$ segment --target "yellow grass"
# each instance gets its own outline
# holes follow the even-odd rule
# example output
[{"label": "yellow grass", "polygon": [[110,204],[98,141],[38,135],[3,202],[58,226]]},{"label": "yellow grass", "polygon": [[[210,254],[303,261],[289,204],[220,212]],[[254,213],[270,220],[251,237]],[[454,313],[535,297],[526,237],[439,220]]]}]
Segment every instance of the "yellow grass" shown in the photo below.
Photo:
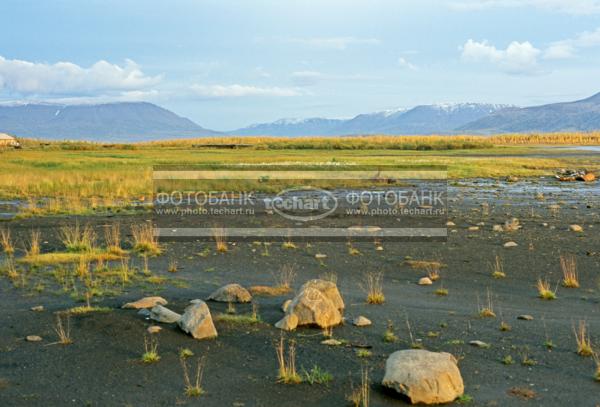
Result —
[{"label": "yellow grass", "polygon": [[78,263],[82,261],[90,262],[102,260],[104,261],[117,260],[122,257],[111,253],[99,251],[95,252],[80,253],[68,252],[62,252],[48,253],[33,255],[28,255],[18,260],[20,263],[42,265],[62,264],[69,263]]},{"label": "yellow grass", "polygon": [[154,229],[152,223],[144,223],[140,225],[132,225],[131,230],[133,238],[133,250],[146,255],[159,255],[162,251],[158,243],[158,237],[154,235]]},{"label": "yellow grass", "polygon": [[295,360],[296,353],[295,348],[295,341],[291,340],[290,339],[287,352],[287,357],[286,357],[284,336],[281,336],[280,340],[276,346],[276,354],[279,367],[278,374],[278,380],[283,383],[288,384],[296,384],[301,382],[302,380],[296,369]]},{"label": "yellow grass", "polygon": [[288,287],[278,286],[272,287],[274,286],[257,285],[249,287],[249,291],[250,291],[252,295],[263,296],[281,296],[287,294],[292,290]]},{"label": "yellow grass", "polygon": [[589,335],[587,332],[587,325],[584,320],[580,320],[577,328],[573,327],[573,329],[577,345],[577,354],[584,356],[592,356],[594,353]]},{"label": "yellow grass", "polygon": [[404,263],[414,269],[423,269],[425,270],[436,269],[438,270],[446,265],[438,261],[415,260],[406,260]]},{"label": "yellow grass", "polygon": [[569,288],[579,288],[579,283],[576,263],[576,259],[574,255],[560,255],[560,262],[561,268],[563,275],[563,286]]},{"label": "yellow grass", "polygon": [[539,278],[536,285],[538,292],[540,298],[547,300],[552,300],[556,299],[556,289],[552,291],[550,284],[548,280],[543,280]]},{"label": "yellow grass", "polygon": [[228,246],[226,240],[226,238],[225,229],[221,227],[216,227],[212,229],[213,237],[214,238],[217,252],[224,253],[228,251]]},{"label": "yellow grass", "polygon": [[112,223],[114,224],[104,226],[104,233],[107,251],[114,254],[119,255],[125,254],[125,252],[121,246],[121,236],[120,227],[119,223]]},{"label": "yellow grass", "polygon": [[5,228],[0,228],[0,245],[1,245],[4,252],[8,255],[12,255],[14,252],[14,246],[12,245],[11,234],[10,230]]},{"label": "yellow grass", "polygon": [[75,225],[69,226],[65,226],[60,229],[59,236],[68,252],[85,252],[90,251],[93,249],[95,238],[95,233],[89,224],[81,228],[78,220]]},{"label": "yellow grass", "polygon": [[383,292],[383,272],[368,272],[365,276],[365,280],[362,287],[366,293],[367,297],[366,301],[370,304],[383,304],[385,301],[385,296]]},{"label": "yellow grass", "polygon": [[40,231],[36,231],[32,230],[31,233],[29,242],[28,247],[26,250],[26,255],[29,256],[36,256],[40,254],[40,247],[39,243],[41,235]]}]

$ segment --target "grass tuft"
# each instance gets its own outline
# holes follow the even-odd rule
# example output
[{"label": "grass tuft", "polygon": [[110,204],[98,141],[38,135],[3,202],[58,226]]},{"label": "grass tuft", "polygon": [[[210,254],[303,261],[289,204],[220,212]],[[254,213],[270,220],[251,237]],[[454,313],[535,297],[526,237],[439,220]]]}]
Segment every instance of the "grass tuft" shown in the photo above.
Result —
[{"label": "grass tuft", "polygon": [[9,229],[1,228],[0,229],[0,245],[1,245],[4,252],[5,253],[10,256],[13,255],[15,250],[11,239],[11,233]]},{"label": "grass tuft", "polygon": [[198,397],[206,392],[205,391],[202,386],[202,382],[203,374],[205,366],[204,358],[199,358],[197,362],[196,373],[193,381],[191,380],[187,364],[187,357],[180,357],[180,362],[182,366],[184,379],[184,391],[187,397]]},{"label": "grass tuft", "polygon": [[333,375],[330,373],[321,369],[318,365],[314,365],[310,372],[303,369],[303,373],[304,381],[311,385],[316,384],[325,384],[331,382],[333,379]]},{"label": "grass tuft", "polygon": [[158,352],[158,340],[151,336],[149,340],[145,334],[144,336],[144,352],[141,357],[141,360],[143,363],[150,364],[158,362],[161,358]]},{"label": "grass tuft", "polygon": [[563,286],[569,288],[577,288],[580,286],[579,283],[577,270],[576,259],[574,255],[560,255],[560,262],[561,268],[563,275]]},{"label": "grass tuft", "polygon": [[539,278],[536,285],[538,291],[539,297],[545,300],[553,300],[557,298],[556,295],[556,289],[552,291],[550,284],[547,280],[543,280]]},{"label": "grass tuft", "polygon": [[287,384],[296,384],[301,383],[302,379],[300,375],[297,373],[295,365],[295,341],[291,340],[290,339],[287,351],[287,358],[286,356],[284,339],[282,334],[278,343],[275,348],[279,367],[278,374],[278,381]]},{"label": "grass tuft", "polygon": [[370,304],[383,304],[385,301],[385,296],[383,292],[383,272],[367,272],[365,278],[362,288],[366,292],[367,296],[366,302]]},{"label": "grass tuft", "polygon": [[81,228],[79,222],[77,221],[74,226],[65,226],[61,228],[59,233],[60,239],[68,252],[78,253],[91,252],[93,249],[95,239],[95,235],[94,231],[90,225],[87,225]]},{"label": "grass tuft", "polygon": [[133,250],[145,255],[152,255],[154,256],[159,255],[163,252],[158,243],[158,237],[154,235],[154,229],[152,223],[144,223],[140,225],[132,225],[131,230],[133,238]]},{"label": "grass tuft", "polygon": [[593,356],[594,353],[589,335],[587,331],[587,324],[585,320],[580,320],[577,328],[573,327],[573,329],[577,345],[577,354],[587,357],[589,356]]},{"label": "grass tuft", "polygon": [[212,230],[214,241],[215,239],[216,248],[217,252],[224,253],[228,251],[228,246],[226,240],[226,238],[225,229],[221,227],[214,227]]}]

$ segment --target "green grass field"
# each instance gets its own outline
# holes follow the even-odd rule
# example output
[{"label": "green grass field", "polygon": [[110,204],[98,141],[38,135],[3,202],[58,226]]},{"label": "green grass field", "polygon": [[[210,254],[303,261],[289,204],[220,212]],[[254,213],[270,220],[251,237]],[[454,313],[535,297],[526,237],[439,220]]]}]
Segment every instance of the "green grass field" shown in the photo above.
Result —
[{"label": "green grass field", "polygon": [[[446,137],[437,150],[435,138],[414,138],[407,150],[396,144],[396,148],[374,149],[343,149],[319,148],[320,139],[309,149],[304,141],[297,149],[270,147],[253,139],[256,144],[246,149],[194,148],[190,142],[150,143],[135,145],[104,145],[88,143],[61,143],[41,144],[29,141],[22,150],[4,150],[0,152],[0,199],[30,200],[32,213],[36,212],[36,199],[47,198],[42,212],[61,213],[67,205],[70,211],[76,213],[90,207],[126,206],[129,202],[149,200],[152,190],[152,166],[161,164],[260,163],[318,163],[331,162],[381,165],[385,164],[406,165],[447,165],[449,178],[500,177],[511,175],[524,177],[531,176],[550,175],[558,168],[572,167],[596,170],[600,168],[600,161],[596,154],[563,155],[544,147],[529,145],[490,145],[488,139],[483,139],[482,144],[472,140],[465,149],[465,138]],[[373,145],[390,142],[391,138],[374,138]],[[361,138],[360,144],[370,138]]]}]

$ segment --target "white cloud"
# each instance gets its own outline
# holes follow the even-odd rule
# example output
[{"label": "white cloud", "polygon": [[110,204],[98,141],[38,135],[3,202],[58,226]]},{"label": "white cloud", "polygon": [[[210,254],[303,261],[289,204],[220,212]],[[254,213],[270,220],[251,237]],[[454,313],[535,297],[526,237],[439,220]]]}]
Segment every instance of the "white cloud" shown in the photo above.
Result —
[{"label": "white cloud", "polygon": [[296,86],[303,87],[312,86],[324,81],[364,81],[382,79],[375,76],[359,74],[331,74],[308,70],[304,70],[302,71],[296,71],[291,74],[292,81]]},{"label": "white cloud", "polygon": [[575,15],[587,15],[600,13],[600,0],[456,0],[449,3],[452,9],[469,11],[474,10],[482,10],[494,8],[505,8],[532,7],[553,12],[565,13]]},{"label": "white cloud", "polygon": [[297,71],[292,73],[292,81],[298,86],[311,86],[317,84],[321,80],[325,78],[325,76],[323,73],[315,71]]},{"label": "white cloud", "polygon": [[538,67],[538,58],[541,52],[540,50],[536,48],[528,41],[522,42],[512,41],[505,50],[499,49],[485,41],[479,42],[469,39],[462,47],[462,59],[466,61],[486,61],[495,65],[504,72],[512,74],[533,74],[539,72]]},{"label": "white cloud", "polygon": [[565,59],[574,57],[578,49],[590,48],[600,46],[600,27],[594,31],[589,31],[578,34],[576,37],[552,43],[547,49],[544,54],[544,58],[549,59]]},{"label": "white cloud", "polygon": [[0,91],[27,96],[32,95],[51,95],[64,96],[97,94],[98,93],[143,90],[161,81],[161,76],[152,77],[145,75],[134,61],[126,60],[123,66],[115,65],[103,60],[97,62],[88,68],[84,68],[71,62],[59,62],[54,64],[38,63],[20,60],[10,60],[0,56]]},{"label": "white cloud", "polygon": [[198,96],[209,98],[232,98],[252,96],[284,97],[299,96],[303,93],[294,88],[274,87],[264,87],[244,85],[235,84],[229,85],[207,85],[195,84],[191,86],[192,92]]},{"label": "white cloud", "polygon": [[376,45],[380,44],[380,40],[373,38],[340,37],[314,37],[310,38],[290,38],[285,40],[285,42],[294,43],[316,48],[332,49],[339,50],[344,50],[351,46],[358,45]]},{"label": "white cloud", "polygon": [[409,62],[409,61],[402,57],[399,57],[398,60],[398,65],[403,68],[415,71],[418,70],[417,66]]}]

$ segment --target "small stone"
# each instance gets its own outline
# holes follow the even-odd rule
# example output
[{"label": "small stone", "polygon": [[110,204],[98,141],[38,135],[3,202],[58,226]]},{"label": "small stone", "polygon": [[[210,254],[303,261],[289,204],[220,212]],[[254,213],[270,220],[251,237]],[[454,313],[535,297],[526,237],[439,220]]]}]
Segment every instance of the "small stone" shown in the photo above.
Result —
[{"label": "small stone", "polygon": [[479,226],[470,226],[468,229],[468,231],[477,231],[479,230]]},{"label": "small stone", "polygon": [[517,318],[521,320],[523,320],[530,321],[534,319],[534,317],[530,315],[526,314],[522,314],[524,315],[519,315]]},{"label": "small stone", "polygon": [[342,342],[338,340],[331,338],[329,339],[328,339],[321,341],[321,345],[322,344],[329,346],[338,346],[342,345]]},{"label": "small stone", "polygon": [[421,285],[432,285],[432,282],[430,278],[428,277],[422,277],[421,279],[420,277],[418,284]]},{"label": "small stone", "polygon": [[374,250],[378,251],[382,251],[384,250],[383,246],[376,246],[376,249]]},{"label": "small stone", "polygon": [[147,328],[147,332],[150,334],[155,334],[159,333],[162,329],[162,327],[154,325],[152,326],[150,326]]},{"label": "small stone", "polygon": [[474,340],[469,342],[470,345],[475,346],[481,348],[489,348],[490,346],[490,345],[482,341],[478,340]]},{"label": "small stone", "polygon": [[578,233],[583,232],[583,227],[579,225],[575,224],[569,226],[569,230],[573,232],[577,232]]},{"label": "small stone", "polygon": [[548,227],[548,223],[545,222],[540,225],[543,227]]},{"label": "small stone", "polygon": [[515,242],[511,241],[507,242],[503,245],[505,248],[509,248],[516,247],[519,245]]},{"label": "small stone", "polygon": [[372,324],[371,320],[363,316],[359,316],[355,318],[354,319],[352,322],[353,325],[358,327],[362,327],[369,326]]},{"label": "small stone", "polygon": [[323,259],[327,258],[327,255],[326,254],[318,253],[316,254],[315,255],[315,259]]},{"label": "small stone", "polygon": [[502,225],[494,225],[493,227],[493,231],[498,232],[503,232],[504,229],[503,229]]},{"label": "small stone", "polygon": [[30,310],[36,312],[41,312],[45,310],[45,309],[43,305],[40,305],[32,307],[31,306]]},{"label": "small stone", "polygon": [[151,314],[150,310],[145,308],[143,308],[138,311],[138,314],[143,316],[147,318],[149,318]]},{"label": "small stone", "polygon": [[37,335],[30,335],[26,337],[26,340],[29,342],[39,342],[43,340],[42,337],[41,337]]},{"label": "small stone", "polygon": [[165,305],[169,303],[163,298],[158,296],[154,296],[152,297],[145,297],[137,301],[124,304],[121,308],[130,309],[134,309],[151,308],[157,305]]},{"label": "small stone", "polygon": [[447,223],[446,221],[446,226],[449,227],[453,227],[457,225],[452,221],[448,221]]}]

